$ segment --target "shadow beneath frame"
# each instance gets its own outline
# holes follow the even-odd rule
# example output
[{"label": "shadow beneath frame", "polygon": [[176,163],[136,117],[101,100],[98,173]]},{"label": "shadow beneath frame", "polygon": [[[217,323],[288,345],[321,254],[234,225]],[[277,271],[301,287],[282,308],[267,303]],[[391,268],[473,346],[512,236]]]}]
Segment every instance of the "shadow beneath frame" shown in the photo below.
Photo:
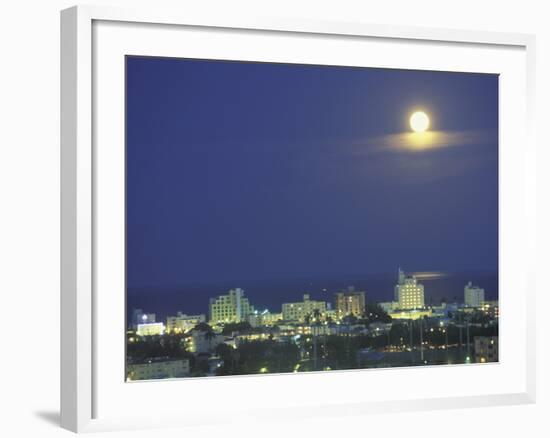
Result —
[{"label": "shadow beneath frame", "polygon": [[36,411],[38,412],[34,412],[35,416],[39,418],[45,422],[51,424],[49,425],[59,426],[60,424],[60,413],[57,411]]}]

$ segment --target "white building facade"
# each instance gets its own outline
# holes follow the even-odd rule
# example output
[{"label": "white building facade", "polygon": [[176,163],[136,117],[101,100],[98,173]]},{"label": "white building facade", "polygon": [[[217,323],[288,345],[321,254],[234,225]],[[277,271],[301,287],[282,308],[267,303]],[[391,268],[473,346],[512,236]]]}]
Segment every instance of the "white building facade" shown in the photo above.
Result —
[{"label": "white building facade", "polygon": [[156,314],[152,313],[147,313],[140,309],[133,309],[132,312],[131,323],[130,325],[134,330],[137,329],[138,324],[155,323],[156,321]]},{"label": "white building facade", "polygon": [[282,313],[271,313],[267,309],[261,312],[255,311],[248,317],[248,321],[252,327],[268,326],[272,326],[277,324],[278,322],[282,320]]},{"label": "white building facade", "polygon": [[188,315],[178,312],[176,316],[167,316],[166,331],[169,333],[185,333],[194,328],[197,324],[206,322],[206,317],[204,314],[192,315]]},{"label": "white building facade", "polygon": [[387,313],[390,313],[399,309],[399,305],[398,301],[390,301],[388,302],[380,302],[379,304],[382,309]]},{"label": "white building facade", "polygon": [[214,324],[225,323],[233,323],[247,321],[249,316],[254,312],[254,308],[249,301],[244,295],[244,289],[237,288],[229,291],[228,295],[222,295],[216,298],[210,298],[209,311],[210,323]]},{"label": "white building facade", "polygon": [[420,309],[425,307],[424,290],[424,286],[418,282],[415,276],[406,276],[404,272],[399,267],[398,274],[398,282],[395,287],[394,292],[395,296],[394,297],[395,301],[398,302],[399,309],[407,310],[412,309]]},{"label": "white building facade", "polygon": [[172,378],[187,377],[190,375],[190,364],[188,359],[181,359],[177,360],[151,360],[145,363],[137,364],[129,364],[127,367],[127,380],[146,380]]},{"label": "white building facade", "polygon": [[189,352],[196,353],[212,353],[216,348],[219,344],[224,343],[227,337],[209,330],[194,329],[190,332],[191,336],[186,339],[188,343],[186,347]]},{"label": "white building facade", "polygon": [[482,307],[485,301],[485,296],[484,289],[481,288],[472,284],[471,280],[464,288],[464,300],[465,304],[469,307]]},{"label": "white building facade", "polygon": [[304,322],[308,316],[309,317],[313,318],[317,312],[324,318],[327,310],[327,303],[323,301],[319,301],[311,300],[309,294],[303,294],[303,302],[287,303],[282,303],[282,316],[284,321],[291,321]]},{"label": "white building facade", "polygon": [[335,293],[335,305],[337,313],[340,318],[345,316],[352,315],[360,318],[364,313],[366,304],[365,291],[356,291],[351,285],[347,290]]},{"label": "white building facade", "polygon": [[138,324],[136,332],[138,336],[149,336],[162,335],[165,331],[165,327],[164,323],[146,323],[144,324]]}]

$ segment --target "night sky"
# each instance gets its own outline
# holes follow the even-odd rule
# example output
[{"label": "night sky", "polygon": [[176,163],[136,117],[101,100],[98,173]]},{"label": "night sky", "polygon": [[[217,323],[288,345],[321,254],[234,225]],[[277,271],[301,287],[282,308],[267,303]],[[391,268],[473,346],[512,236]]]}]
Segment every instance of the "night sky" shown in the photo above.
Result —
[{"label": "night sky", "polygon": [[[129,306],[141,306],[152,299],[178,310],[207,313],[207,298],[225,293],[225,287],[244,287],[253,301],[270,303],[264,295],[280,287],[277,297],[300,300],[301,282],[316,282],[328,279],[344,287],[354,278],[395,272],[400,265],[407,271],[496,272],[498,268],[498,79],[497,75],[322,66],[127,57],[127,281]],[[429,115],[434,136],[424,148],[410,143],[409,115],[419,108]]]}]

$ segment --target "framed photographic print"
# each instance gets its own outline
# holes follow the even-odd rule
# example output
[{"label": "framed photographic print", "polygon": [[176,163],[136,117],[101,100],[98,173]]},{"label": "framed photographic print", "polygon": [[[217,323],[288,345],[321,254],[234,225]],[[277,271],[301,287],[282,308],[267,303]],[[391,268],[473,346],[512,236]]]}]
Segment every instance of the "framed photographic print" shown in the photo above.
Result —
[{"label": "framed photographic print", "polygon": [[[276,419],[411,409],[421,401],[423,409],[534,402],[533,286],[531,279],[534,221],[534,147],[531,136],[534,41],[532,36],[338,23],[221,17],[75,6],[62,12],[62,427],[78,431],[202,424],[214,415],[222,425],[237,417]],[[269,393],[258,406],[251,395]],[[229,407],[220,394],[232,394]]]}]

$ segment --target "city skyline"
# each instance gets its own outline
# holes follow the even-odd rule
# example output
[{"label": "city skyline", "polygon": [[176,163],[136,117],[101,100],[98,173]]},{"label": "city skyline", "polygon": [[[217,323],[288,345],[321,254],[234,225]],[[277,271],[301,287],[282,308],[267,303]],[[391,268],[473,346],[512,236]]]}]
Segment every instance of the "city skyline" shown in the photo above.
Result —
[{"label": "city skyline", "polygon": [[[286,299],[273,306],[256,305],[248,290],[237,286],[218,290],[209,295],[208,302],[210,306],[213,300],[233,291],[242,291],[250,302],[250,306],[254,309],[250,314],[263,312],[278,313],[284,313],[284,306],[306,296],[311,300],[326,303],[326,310],[333,310],[337,308],[342,295],[359,292],[363,295],[363,307],[367,304],[375,304],[395,302],[400,303],[398,288],[406,283],[411,279],[422,288],[421,304],[415,307],[402,307],[396,306],[395,309],[404,310],[410,310],[441,306],[445,304],[455,305],[460,304],[468,306],[474,304],[473,307],[480,307],[486,301],[494,302],[498,301],[498,294],[487,292],[483,283],[478,284],[470,280],[461,287],[461,295],[454,296],[452,300],[444,299],[434,302],[424,292],[424,283],[431,279],[445,277],[444,273],[430,271],[417,273],[413,272],[406,273],[399,266],[397,277],[393,287],[392,296],[386,295],[387,301],[372,296],[365,290],[352,284],[330,290],[325,289],[319,293],[313,294],[306,290],[287,295]],[[190,314],[199,314],[208,315],[211,319],[210,310],[201,313],[199,308],[190,308],[184,304],[179,307],[171,305],[169,312],[157,312],[155,308],[145,306],[145,314],[152,313],[162,320],[169,318],[175,313]],[[128,313],[128,323],[132,320],[131,314],[137,310],[144,311],[133,306]]]},{"label": "city skyline", "polygon": [[498,361],[499,308],[498,211],[498,75],[355,67],[126,56],[126,62],[126,358],[125,381],[232,375],[343,370],[364,368],[484,363]]},{"label": "city skyline", "polygon": [[[391,301],[394,295],[395,277],[395,272],[386,274],[372,275],[366,278],[359,276],[352,277],[347,280],[343,279],[331,280],[320,280],[312,283],[304,279],[285,282],[276,282],[270,281],[260,284],[234,281],[216,285],[198,285],[168,289],[146,288],[133,295],[133,300],[128,302],[128,313],[135,307],[154,308],[161,315],[166,316],[175,309],[180,310],[184,307],[191,313],[196,313],[207,307],[209,298],[224,293],[230,289],[239,288],[244,289],[254,302],[258,303],[258,307],[271,309],[277,307],[279,303],[301,297],[305,292],[318,299],[332,300],[334,294],[351,286],[367,291],[368,299],[374,302]],[[484,285],[488,299],[498,300],[498,273],[479,272],[475,273],[469,272],[456,274],[430,271],[410,272],[410,274],[420,276],[425,287],[426,302],[433,304],[438,304],[443,300],[449,302],[460,302],[464,286],[469,281]],[[199,293],[201,300],[186,300],[190,293],[195,291]],[[184,289],[189,293],[181,293]]]},{"label": "city skyline", "polygon": [[437,306],[427,305],[424,298],[424,286],[419,279],[399,268],[396,276],[393,302],[367,302],[365,291],[349,287],[334,294],[334,303],[318,300],[305,293],[300,300],[280,303],[281,312],[255,308],[243,289],[236,288],[209,299],[208,313],[192,314],[179,310],[164,319],[149,310],[133,309],[128,321],[126,381],[247,374],[281,373],[343,369],[437,364],[442,365],[498,362],[498,327],[499,307],[497,301],[487,300],[484,289],[470,281],[464,286],[461,303],[442,303]]},{"label": "city skyline", "polygon": [[[129,294],[154,293],[194,284],[257,283],[298,278],[318,280],[320,275],[345,281],[352,274],[374,275],[393,272],[396,262],[415,270],[429,269],[441,271],[498,270],[498,76],[480,74],[136,57],[127,57],[127,281]],[[400,147],[410,113],[421,106],[430,114],[431,130],[444,136],[436,147],[418,151]],[[199,305],[205,300],[191,289],[181,292]]]}]

